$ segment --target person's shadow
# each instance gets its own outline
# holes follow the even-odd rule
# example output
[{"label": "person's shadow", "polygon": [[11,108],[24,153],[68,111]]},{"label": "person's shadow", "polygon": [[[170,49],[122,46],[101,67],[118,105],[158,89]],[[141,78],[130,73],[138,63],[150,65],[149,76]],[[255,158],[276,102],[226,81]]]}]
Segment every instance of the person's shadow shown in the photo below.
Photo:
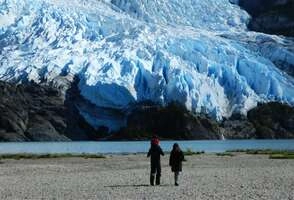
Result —
[{"label": "person's shadow", "polygon": [[[129,187],[155,187],[148,184],[132,184],[130,185],[117,185],[103,186],[105,187],[114,188]],[[162,185],[158,185],[158,187],[167,186],[171,186],[166,184],[160,184]]]}]

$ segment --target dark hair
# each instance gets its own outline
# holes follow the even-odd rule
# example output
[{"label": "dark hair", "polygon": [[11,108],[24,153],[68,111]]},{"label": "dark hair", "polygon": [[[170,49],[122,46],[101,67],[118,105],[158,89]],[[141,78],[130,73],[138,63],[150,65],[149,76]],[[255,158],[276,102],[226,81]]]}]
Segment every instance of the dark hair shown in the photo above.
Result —
[{"label": "dark hair", "polygon": [[173,151],[179,150],[180,152],[180,148],[178,143],[174,143],[173,146]]}]

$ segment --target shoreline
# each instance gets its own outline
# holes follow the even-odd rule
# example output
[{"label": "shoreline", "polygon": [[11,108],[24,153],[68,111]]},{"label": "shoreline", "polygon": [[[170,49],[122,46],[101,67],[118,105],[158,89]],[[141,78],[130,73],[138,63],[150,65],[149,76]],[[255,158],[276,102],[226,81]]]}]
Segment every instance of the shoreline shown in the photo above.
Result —
[{"label": "shoreline", "polygon": [[[49,159],[60,158],[83,158],[87,159],[89,158],[100,159],[104,159],[108,157],[106,156],[122,156],[143,155],[147,155],[147,152],[122,152],[118,153],[0,153],[0,160],[3,159],[17,159],[15,160],[24,159],[41,159],[45,158]],[[182,152],[185,154],[183,155],[188,156],[206,155],[227,156],[236,156],[244,154],[251,155],[270,155],[268,156],[277,155],[294,155],[294,150],[285,150],[263,149],[239,149],[231,150],[220,152],[213,152],[197,151],[193,151],[189,149],[186,150]],[[165,154],[168,155],[170,154],[170,151],[164,151]]]},{"label": "shoreline", "polygon": [[[104,139],[98,140],[78,140],[58,141],[0,141],[0,144],[19,143],[78,143],[99,142],[103,143],[120,142],[150,142],[151,135],[150,137],[142,139],[125,139],[105,140]],[[294,141],[294,138],[257,138],[251,139],[245,138],[231,139],[233,138],[217,139],[181,139],[159,138],[161,142],[169,142],[176,141],[183,142],[196,141],[200,142],[219,141]]]}]

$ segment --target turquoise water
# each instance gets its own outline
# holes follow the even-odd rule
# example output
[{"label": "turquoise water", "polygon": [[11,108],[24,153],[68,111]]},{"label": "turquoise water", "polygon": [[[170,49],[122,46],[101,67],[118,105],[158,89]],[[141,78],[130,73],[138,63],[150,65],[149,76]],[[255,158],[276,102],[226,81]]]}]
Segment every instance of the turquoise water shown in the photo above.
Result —
[{"label": "turquoise water", "polygon": [[[9,153],[140,153],[147,152],[149,147],[150,143],[149,141],[141,141],[129,142],[123,141],[121,142],[37,142],[15,143],[0,143],[0,154]],[[228,150],[245,149],[264,149],[287,150],[294,150],[294,140],[208,140],[206,141],[161,141],[160,145],[164,151],[170,151],[172,147],[173,143],[178,142],[183,150],[190,149],[194,151],[217,152],[223,152]]]}]

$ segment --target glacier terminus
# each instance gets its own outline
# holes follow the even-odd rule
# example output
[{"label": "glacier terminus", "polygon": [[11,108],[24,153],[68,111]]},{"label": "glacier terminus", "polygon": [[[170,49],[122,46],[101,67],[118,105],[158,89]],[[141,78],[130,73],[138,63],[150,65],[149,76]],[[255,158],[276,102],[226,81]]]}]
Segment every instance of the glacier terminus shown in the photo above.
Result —
[{"label": "glacier terminus", "polygon": [[0,81],[19,84],[33,82],[42,85],[49,85],[58,88],[64,95],[74,81],[85,104],[81,103],[77,110],[89,124],[97,129],[102,126],[108,127],[110,131],[115,131],[126,125],[126,117],[122,113],[126,113],[136,104],[149,101],[155,104],[165,106],[172,102],[178,102],[193,113],[204,113],[219,122],[236,113],[246,116],[248,111],[256,107],[259,103],[278,102],[294,106],[294,51],[294,38],[280,35],[271,35],[259,32],[250,31],[247,27],[251,17],[247,12],[236,5],[236,1],[220,0],[72,0],[0,0]]}]

